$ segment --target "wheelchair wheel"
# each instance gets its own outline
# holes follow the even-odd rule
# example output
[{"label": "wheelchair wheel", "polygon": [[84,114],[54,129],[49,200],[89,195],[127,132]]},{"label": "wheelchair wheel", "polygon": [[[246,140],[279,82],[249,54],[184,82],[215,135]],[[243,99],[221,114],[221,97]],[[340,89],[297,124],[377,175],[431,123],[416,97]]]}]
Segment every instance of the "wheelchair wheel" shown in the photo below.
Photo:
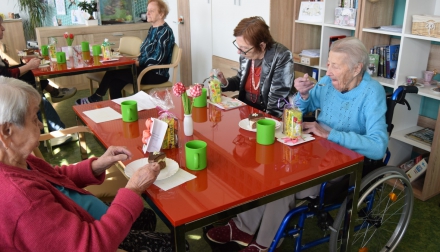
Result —
[{"label": "wheelchair wheel", "polygon": [[[411,184],[406,175],[401,169],[394,167],[382,167],[371,172],[362,179],[360,190],[360,195],[357,207],[358,213],[353,213],[352,217],[355,225],[352,237],[352,244],[351,251],[357,251],[361,252],[371,251],[393,251],[397,246],[406,231],[411,217],[413,206],[413,193]],[[341,244],[341,235],[342,225],[346,210],[346,203],[347,199],[345,199],[340,208],[333,224],[334,229],[330,236],[329,247],[330,251],[339,251]]]}]

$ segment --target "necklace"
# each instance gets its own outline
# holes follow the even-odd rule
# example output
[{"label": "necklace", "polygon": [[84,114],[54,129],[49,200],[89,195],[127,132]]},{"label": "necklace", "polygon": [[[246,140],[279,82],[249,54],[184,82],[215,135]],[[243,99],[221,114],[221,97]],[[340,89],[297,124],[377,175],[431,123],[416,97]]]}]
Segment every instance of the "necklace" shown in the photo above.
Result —
[{"label": "necklace", "polygon": [[251,77],[252,87],[256,92],[255,97],[254,99],[254,95],[252,93],[252,89],[251,92],[251,101],[254,103],[256,103],[258,99],[258,93],[259,95],[258,89],[260,85],[260,81],[259,80],[257,84],[255,84],[255,69],[254,60],[252,60],[251,71]]}]

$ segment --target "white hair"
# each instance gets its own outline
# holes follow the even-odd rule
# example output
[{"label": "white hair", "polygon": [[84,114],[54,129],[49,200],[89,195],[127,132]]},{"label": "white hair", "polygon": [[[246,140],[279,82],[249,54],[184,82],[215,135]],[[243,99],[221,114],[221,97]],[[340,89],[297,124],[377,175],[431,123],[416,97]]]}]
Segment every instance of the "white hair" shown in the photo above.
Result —
[{"label": "white hair", "polygon": [[35,88],[29,84],[25,82],[18,79],[0,76],[0,125],[7,123],[12,123],[20,127],[24,126],[26,117],[28,112],[28,107],[31,102],[41,100],[41,96]]},{"label": "white hair", "polygon": [[358,39],[354,37],[346,37],[348,38],[341,39],[334,42],[331,46],[330,51],[335,52],[342,53],[346,54],[349,60],[346,64],[349,66],[350,70],[354,70],[358,63],[362,63],[361,75],[363,75],[368,65],[369,61],[368,52],[363,43]]}]

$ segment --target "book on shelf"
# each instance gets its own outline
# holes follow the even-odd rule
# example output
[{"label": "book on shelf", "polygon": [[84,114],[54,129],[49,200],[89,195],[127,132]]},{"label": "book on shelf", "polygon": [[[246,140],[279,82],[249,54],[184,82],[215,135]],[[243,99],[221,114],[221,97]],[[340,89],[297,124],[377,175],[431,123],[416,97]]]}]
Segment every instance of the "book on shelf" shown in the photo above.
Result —
[{"label": "book on shelf", "polygon": [[332,43],[340,39],[346,38],[346,35],[339,35],[335,36],[330,36],[329,39],[329,52],[332,44]]},{"label": "book on shelf", "polygon": [[406,173],[407,172],[417,164],[423,159],[426,158],[426,160],[429,156],[429,153],[423,153],[425,154],[421,154],[405,162],[398,166],[403,171]]},{"label": "book on shelf", "polygon": [[431,146],[433,140],[434,134],[434,130],[430,128],[423,128],[423,129],[413,132],[406,134],[405,137],[416,141],[426,145]]},{"label": "book on shelf", "polygon": [[426,172],[428,165],[428,161],[423,158],[409,170],[406,173],[407,177],[408,177],[410,182],[412,182],[422,175],[422,174]]},{"label": "book on shelf", "polygon": [[395,45],[391,45],[387,46],[386,51],[386,78],[392,79],[394,76],[396,71],[398,58],[400,46],[399,44]]},{"label": "book on shelf", "polygon": [[376,77],[378,76],[378,71],[379,55],[377,54],[369,54],[369,64],[367,68],[367,71],[371,76]]}]

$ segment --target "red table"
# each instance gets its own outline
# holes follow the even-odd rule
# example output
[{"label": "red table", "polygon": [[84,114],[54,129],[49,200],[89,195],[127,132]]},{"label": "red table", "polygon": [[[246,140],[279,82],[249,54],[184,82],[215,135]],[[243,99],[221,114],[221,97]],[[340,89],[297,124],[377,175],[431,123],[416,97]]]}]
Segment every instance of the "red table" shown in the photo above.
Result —
[{"label": "red table", "polygon": [[[238,126],[238,122],[249,114],[251,108],[247,106],[227,111],[208,105],[208,108],[197,108],[193,109],[194,135],[190,137],[183,136],[183,128],[179,129],[179,148],[164,151],[168,157],[177,161],[181,168],[197,176],[197,178],[167,191],[163,191],[154,185],[148,189],[145,198],[150,205],[174,233],[177,251],[185,251],[185,232],[208,225],[214,222],[267,203],[345,174],[351,174],[351,184],[355,185],[355,192],[351,195],[353,202],[357,202],[363,159],[362,155],[319,137],[312,141],[296,146],[290,147],[277,142],[269,146],[263,146],[255,143],[255,133],[244,130]],[[157,117],[157,110],[140,111],[138,122],[128,123],[117,120],[96,124],[82,112],[108,106],[120,112],[120,106],[112,101],[101,102],[73,107],[80,120],[85,123],[105,147],[116,145],[126,146],[133,154],[133,160],[122,162],[122,166],[134,160],[144,157],[141,141],[145,120],[150,117]],[[206,169],[201,171],[192,171],[185,168],[185,156],[184,143],[194,139],[198,139],[208,142],[208,164]],[[180,99],[173,97],[176,108],[170,110],[179,118],[180,128],[183,124],[183,112]],[[348,252],[350,235],[346,246]],[[352,204],[352,209],[356,210],[356,205]]]},{"label": "red table", "polygon": [[[92,56],[88,54],[89,60],[84,61],[84,55],[81,51],[81,45],[77,46],[73,46],[73,56],[69,57],[66,63],[60,64],[52,62],[46,67],[42,67],[31,70],[35,77],[37,89],[43,96],[43,91],[40,85],[40,80],[45,80],[51,78],[81,74],[86,73],[124,69],[128,68],[132,70],[133,80],[133,84],[137,83],[137,75],[136,60],[131,57],[127,57],[121,56],[118,60],[101,63],[102,57],[100,56]],[[41,103],[40,108],[45,133],[49,133],[46,115],[45,115],[43,103]],[[67,52],[67,46],[57,50]],[[48,149],[51,150],[50,141],[46,141]],[[134,85],[134,92],[137,92],[137,85]]]}]

